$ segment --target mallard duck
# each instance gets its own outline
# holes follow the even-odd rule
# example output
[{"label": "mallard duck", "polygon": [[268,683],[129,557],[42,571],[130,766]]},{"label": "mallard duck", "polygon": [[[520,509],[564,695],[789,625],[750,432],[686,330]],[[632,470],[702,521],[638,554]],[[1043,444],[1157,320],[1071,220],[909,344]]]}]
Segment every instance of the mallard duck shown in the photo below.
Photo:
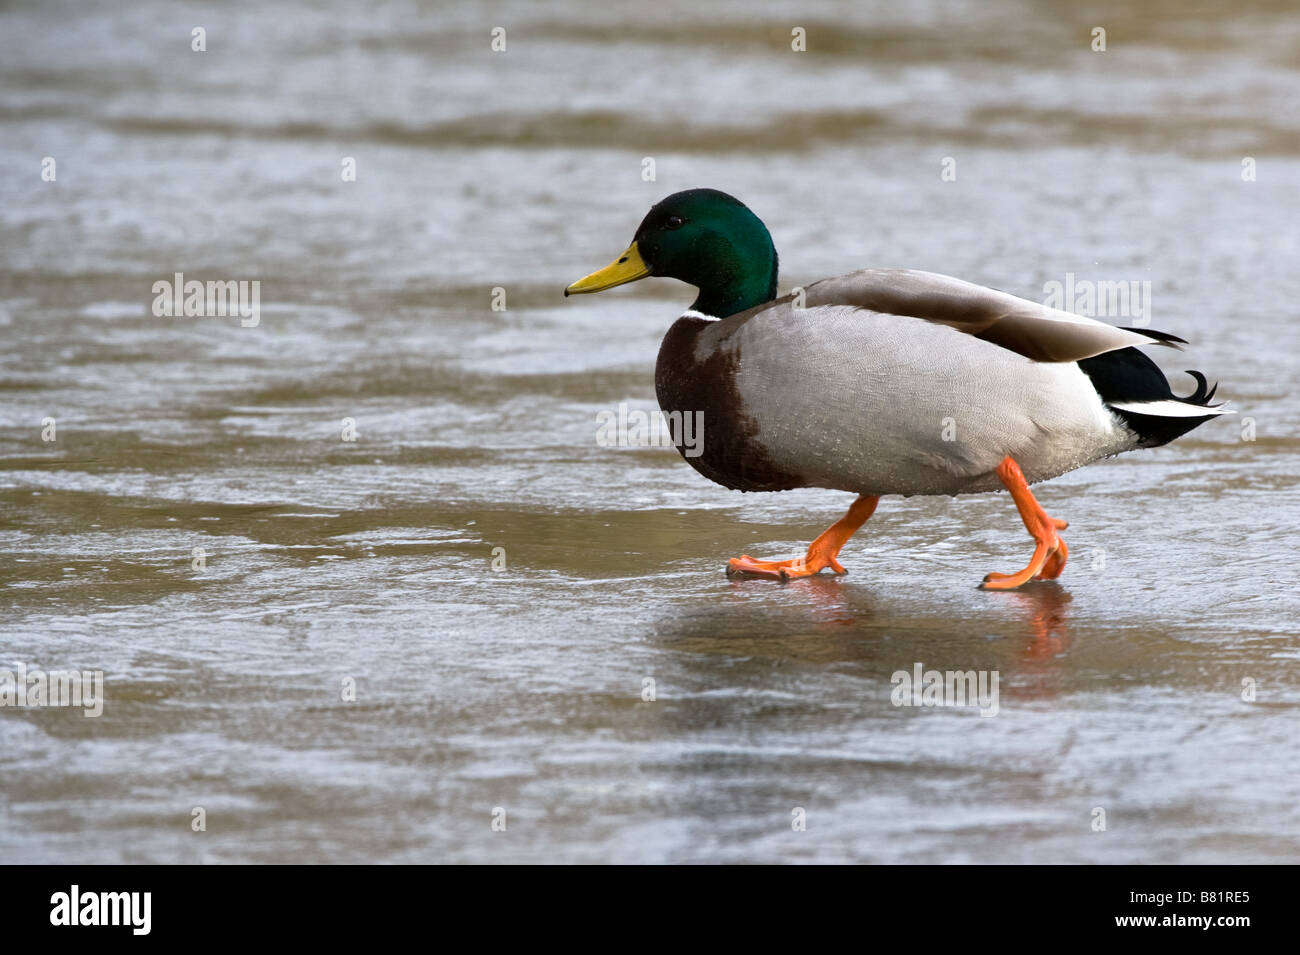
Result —
[{"label": "mallard duck", "polygon": [[816,486],[857,494],[846,515],[813,541],[804,556],[783,560],[729,559],[727,573],[790,580],[830,570],[843,575],[838,553],[886,495],[958,495],[1007,489],[1036,545],[1030,563],[1016,574],[989,573],[982,588],[1013,589],[1033,579],[1056,579],[1065,567],[1069,550],[1059,534],[1068,524],[1045,513],[1028,486],[1123,451],[1161,446],[1227,410],[1210,402],[1214,392],[1198,371],[1193,395],[1177,398],[1159,367],[1136,346],[1178,346],[1186,340],[1151,329],[1117,327],[943,275],[903,269],[866,269],[823,280],[777,297],[778,255],[765,224],[737,198],[709,188],[673,194],[651,208],[630,245],[613,263],[569,285],[564,294],[593,293],[651,276],[675,278],[697,288],[699,295],[663,338],[655,373],[657,399],[668,420],[702,411],[703,441],[685,460],[706,477],[730,489],[761,492]]}]

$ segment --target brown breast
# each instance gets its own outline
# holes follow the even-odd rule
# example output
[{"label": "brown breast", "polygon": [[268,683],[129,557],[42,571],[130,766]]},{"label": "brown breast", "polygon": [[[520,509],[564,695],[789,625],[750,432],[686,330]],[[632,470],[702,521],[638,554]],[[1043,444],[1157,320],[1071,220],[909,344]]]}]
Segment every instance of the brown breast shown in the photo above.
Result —
[{"label": "brown breast", "polygon": [[[701,333],[715,323],[691,316],[682,316],[671,326],[661,345],[656,367],[656,392],[660,407],[668,417],[676,445],[683,458],[705,477],[728,488],[744,491],[780,491],[806,486],[807,482],[796,474],[785,473],[773,466],[756,438],[757,424],[742,405],[734,377],[742,358],[738,344],[731,340],[723,347],[708,347],[698,359],[696,345]],[[689,415],[702,424],[703,434],[696,454],[682,442],[683,430],[675,423]]]}]

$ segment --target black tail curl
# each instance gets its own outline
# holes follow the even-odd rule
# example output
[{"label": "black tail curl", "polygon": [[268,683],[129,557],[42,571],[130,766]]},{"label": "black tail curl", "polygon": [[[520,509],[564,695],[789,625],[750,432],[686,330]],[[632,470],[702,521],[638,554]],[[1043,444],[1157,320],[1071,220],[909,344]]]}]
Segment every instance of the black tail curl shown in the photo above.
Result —
[{"label": "black tail curl", "polygon": [[[1210,404],[1218,385],[1210,386],[1206,376],[1194,369],[1187,372],[1198,384],[1191,396],[1181,397],[1174,394],[1164,374],[1148,356],[1137,348],[1129,347],[1080,360],[1077,364],[1088,376],[1101,398],[1126,425],[1138,435],[1138,447],[1156,447],[1167,443],[1214,417],[1212,413],[1204,416],[1176,417],[1143,414],[1113,407],[1114,403],[1139,403],[1172,400],[1213,409],[1221,406]],[[1162,339],[1175,337],[1145,329],[1133,329],[1150,337]]]},{"label": "black tail curl", "polygon": [[1215,405],[1210,404],[1217,390],[1217,381],[1214,386],[1209,386],[1206,376],[1196,370],[1186,370],[1185,373],[1197,380],[1197,389],[1188,397],[1176,399],[1185,403],[1201,405],[1207,407],[1221,407],[1222,403]]}]

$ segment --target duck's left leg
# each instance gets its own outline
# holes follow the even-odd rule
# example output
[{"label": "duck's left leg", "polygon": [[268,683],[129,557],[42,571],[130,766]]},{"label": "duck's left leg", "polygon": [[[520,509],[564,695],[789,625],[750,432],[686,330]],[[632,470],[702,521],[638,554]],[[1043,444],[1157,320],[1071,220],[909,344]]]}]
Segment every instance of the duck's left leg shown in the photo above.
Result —
[{"label": "duck's left leg", "polygon": [[829,566],[836,574],[848,573],[836,558],[842,547],[872,514],[878,504],[879,496],[860,496],[850,507],[847,514],[815,539],[804,556],[781,561],[761,561],[746,555],[728,560],[727,575],[742,574],[768,577],[783,580],[810,576]]},{"label": "duck's left leg", "polygon": [[1053,518],[1047,514],[1033,496],[1020,468],[1013,458],[1008,456],[995,468],[995,473],[1010,492],[1025,525],[1036,542],[1036,547],[1028,567],[1015,574],[988,573],[980,587],[984,589],[1004,590],[1016,588],[1033,578],[1054,579],[1063,571],[1068,555],[1068,548],[1056,532],[1069,526],[1066,521]]}]

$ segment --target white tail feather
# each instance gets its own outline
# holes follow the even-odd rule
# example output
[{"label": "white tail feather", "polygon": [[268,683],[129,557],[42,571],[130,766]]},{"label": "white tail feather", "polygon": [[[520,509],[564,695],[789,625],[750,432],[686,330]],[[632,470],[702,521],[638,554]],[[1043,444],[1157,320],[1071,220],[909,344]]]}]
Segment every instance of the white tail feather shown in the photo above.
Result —
[{"label": "white tail feather", "polygon": [[1107,402],[1112,408],[1133,413],[1164,417],[1199,417],[1211,415],[1233,414],[1237,411],[1220,407],[1209,407],[1202,405],[1189,403],[1172,399],[1144,402]]}]

